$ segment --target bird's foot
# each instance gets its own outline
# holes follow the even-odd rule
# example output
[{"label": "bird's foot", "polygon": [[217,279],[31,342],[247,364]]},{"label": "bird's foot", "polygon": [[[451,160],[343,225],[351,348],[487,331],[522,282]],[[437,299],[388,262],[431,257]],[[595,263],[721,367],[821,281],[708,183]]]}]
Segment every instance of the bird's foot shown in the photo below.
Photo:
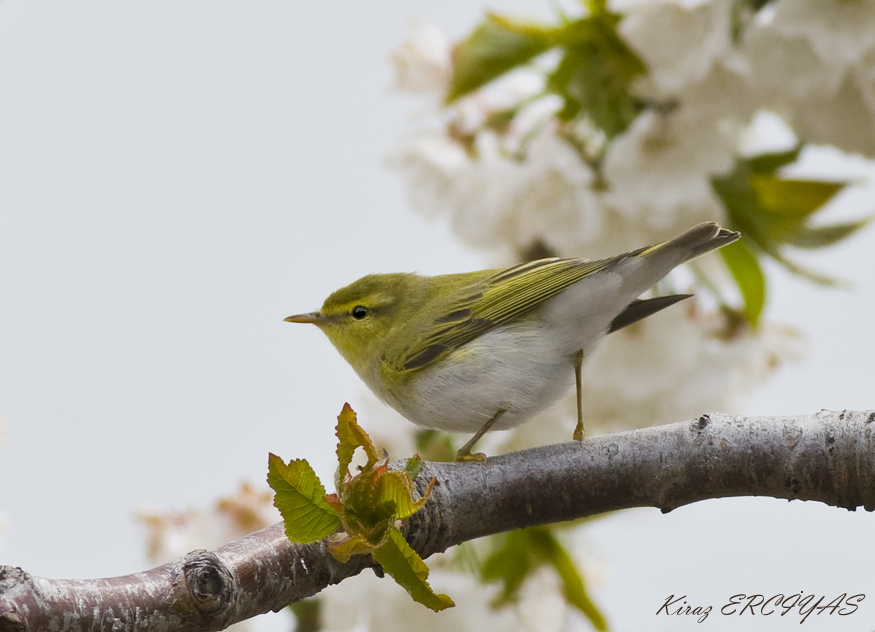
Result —
[{"label": "bird's foot", "polygon": [[457,453],[454,460],[456,462],[483,462],[487,459],[485,453],[480,452],[472,454],[470,451],[464,451],[461,448]]}]

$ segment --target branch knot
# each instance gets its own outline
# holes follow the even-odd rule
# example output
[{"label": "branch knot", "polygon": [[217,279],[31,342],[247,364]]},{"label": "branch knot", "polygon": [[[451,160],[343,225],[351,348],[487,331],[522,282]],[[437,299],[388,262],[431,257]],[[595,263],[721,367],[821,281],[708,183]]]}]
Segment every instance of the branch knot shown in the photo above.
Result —
[{"label": "branch knot", "polygon": [[232,615],[236,609],[236,599],[239,594],[239,587],[233,575],[225,563],[214,552],[200,549],[193,551],[181,558],[184,587],[188,592],[193,605],[204,620],[215,621],[224,619],[223,614]]}]

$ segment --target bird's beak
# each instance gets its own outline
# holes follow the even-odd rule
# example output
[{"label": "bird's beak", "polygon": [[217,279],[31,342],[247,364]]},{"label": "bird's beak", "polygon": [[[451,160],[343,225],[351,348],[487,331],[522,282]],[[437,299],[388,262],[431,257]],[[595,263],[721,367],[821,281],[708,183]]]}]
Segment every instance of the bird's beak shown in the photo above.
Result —
[{"label": "bird's beak", "polygon": [[301,314],[290,316],[284,319],[285,322],[301,323],[320,324],[324,323],[327,319],[319,312],[314,312]]}]

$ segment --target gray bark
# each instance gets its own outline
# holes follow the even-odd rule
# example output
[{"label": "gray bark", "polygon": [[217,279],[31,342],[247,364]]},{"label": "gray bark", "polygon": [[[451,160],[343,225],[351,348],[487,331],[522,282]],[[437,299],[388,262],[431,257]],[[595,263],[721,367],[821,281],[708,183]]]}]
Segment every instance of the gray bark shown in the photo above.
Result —
[{"label": "gray bark", "polygon": [[[503,455],[478,463],[426,463],[417,482],[421,489],[434,476],[438,482],[427,504],[404,525],[408,541],[424,557],[472,539],[517,528],[564,521],[630,507],[657,507],[664,512],[702,499],[741,496],[769,496],[783,499],[816,501],[851,510],[875,510],[875,412],[823,412],[810,416],[749,418],[712,414],[687,422],[615,434]],[[18,568],[0,566],[0,631],[71,630],[215,630],[306,598],[374,564],[362,555],[343,565],[334,560],[323,544],[297,545],[286,540],[282,524],[276,524],[210,552],[201,550],[149,571],[121,577],[92,580],[56,580],[35,577]]]}]

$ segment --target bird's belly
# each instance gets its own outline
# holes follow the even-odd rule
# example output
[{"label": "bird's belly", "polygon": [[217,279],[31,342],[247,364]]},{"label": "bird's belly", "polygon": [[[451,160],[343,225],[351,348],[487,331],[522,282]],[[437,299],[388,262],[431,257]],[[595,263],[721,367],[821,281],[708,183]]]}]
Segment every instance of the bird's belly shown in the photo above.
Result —
[{"label": "bird's belly", "polygon": [[465,345],[443,360],[428,367],[411,380],[413,396],[402,402],[392,402],[396,409],[419,426],[457,432],[476,432],[501,409],[505,411],[495,425],[494,429],[506,429],[520,424],[557,401],[574,383],[574,364],[566,349],[558,347],[554,336],[544,335],[543,331],[522,331],[512,328],[500,328],[489,332]]}]

